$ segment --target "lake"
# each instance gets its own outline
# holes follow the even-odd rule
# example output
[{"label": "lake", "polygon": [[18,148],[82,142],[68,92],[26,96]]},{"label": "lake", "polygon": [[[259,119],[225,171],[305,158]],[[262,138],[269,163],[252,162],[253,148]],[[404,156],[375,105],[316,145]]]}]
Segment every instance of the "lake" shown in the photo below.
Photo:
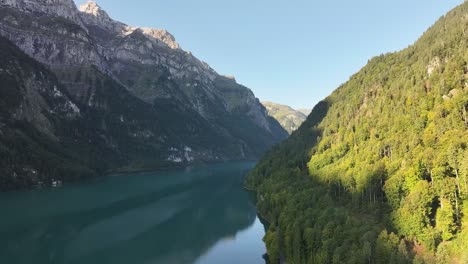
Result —
[{"label": "lake", "polygon": [[0,263],[33,263],[37,264],[54,263],[100,263],[129,263],[133,264],[146,263],[175,263],[218,264],[241,263],[264,264],[263,255],[266,251],[262,238],[265,232],[264,226],[258,219],[252,194],[243,190],[243,181],[247,172],[255,165],[251,162],[232,162],[220,164],[195,166],[183,169],[178,169],[148,173],[139,173],[101,177],[95,181],[56,188],[0,194]]}]

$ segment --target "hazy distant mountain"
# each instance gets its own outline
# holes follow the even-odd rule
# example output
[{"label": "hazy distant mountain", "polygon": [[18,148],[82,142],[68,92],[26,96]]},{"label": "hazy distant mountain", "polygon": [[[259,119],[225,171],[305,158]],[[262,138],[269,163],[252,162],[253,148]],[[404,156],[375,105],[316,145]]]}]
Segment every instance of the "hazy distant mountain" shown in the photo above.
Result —
[{"label": "hazy distant mountain", "polygon": [[297,109],[297,111],[301,112],[307,116],[311,113],[311,109],[310,109],[300,108],[302,109]]},{"label": "hazy distant mountain", "polygon": [[2,155],[1,164],[0,188],[12,188],[41,183],[47,184],[55,180],[70,180],[115,169],[131,169],[152,168],[182,163],[236,159],[253,159],[287,136],[286,131],[271,117],[249,89],[236,83],[235,79],[222,76],[188,52],[182,50],[171,34],[164,30],[132,27],[113,20],[95,2],[88,2],[78,9],[72,0],[2,0],[0,4],[0,32],[3,57],[0,64],[1,88],[0,151]]},{"label": "hazy distant mountain", "polygon": [[307,119],[307,115],[301,111],[294,109],[288,106],[275,103],[271,102],[261,102],[267,110],[269,115],[276,119],[289,134],[290,134],[294,131],[299,128],[302,123]]}]

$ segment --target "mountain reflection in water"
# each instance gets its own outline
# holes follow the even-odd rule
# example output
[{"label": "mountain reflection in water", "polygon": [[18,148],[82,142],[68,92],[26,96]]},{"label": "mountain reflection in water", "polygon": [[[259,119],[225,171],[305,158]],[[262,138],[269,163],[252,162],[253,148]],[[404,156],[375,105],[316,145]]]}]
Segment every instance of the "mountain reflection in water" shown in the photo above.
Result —
[{"label": "mountain reflection in water", "polygon": [[179,170],[104,177],[94,182],[58,188],[5,194],[0,195],[0,207],[2,214],[0,221],[0,263],[181,263],[216,263],[209,259],[232,258],[229,254],[242,253],[246,259],[254,259],[261,263],[265,248],[261,240],[264,233],[263,227],[257,219],[255,207],[250,194],[241,189],[245,173],[255,164],[246,162],[220,164],[200,166]]}]

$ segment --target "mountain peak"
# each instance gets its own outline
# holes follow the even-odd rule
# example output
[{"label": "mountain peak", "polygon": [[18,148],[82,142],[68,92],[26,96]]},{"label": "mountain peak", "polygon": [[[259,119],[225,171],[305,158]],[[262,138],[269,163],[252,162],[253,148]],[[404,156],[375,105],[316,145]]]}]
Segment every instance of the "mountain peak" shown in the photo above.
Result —
[{"label": "mountain peak", "polygon": [[175,37],[166,30],[162,29],[146,28],[141,28],[142,32],[146,35],[150,37],[159,41],[161,41],[171,48],[172,49],[179,49],[180,47],[178,43],[176,42]]},{"label": "mountain peak", "polygon": [[81,11],[83,19],[86,25],[91,25],[106,29],[124,36],[128,35],[138,30],[142,32],[145,36],[149,37],[150,40],[163,43],[172,49],[179,49],[180,47],[176,41],[173,35],[163,29],[144,28],[134,27],[125,24],[114,20],[109,16],[107,12],[103,9],[94,1],[91,0],[81,5],[79,9]]},{"label": "mountain peak", "polygon": [[84,13],[90,14],[97,17],[104,17],[110,19],[110,18],[106,11],[105,11],[94,1],[88,1],[80,6],[79,10]]},{"label": "mountain peak", "polygon": [[129,31],[130,27],[123,23],[114,20],[109,16],[107,12],[100,7],[96,2],[92,1],[88,1],[80,6],[79,9],[82,19],[86,25],[90,25],[99,27],[108,30],[112,32],[116,32],[120,34]]}]

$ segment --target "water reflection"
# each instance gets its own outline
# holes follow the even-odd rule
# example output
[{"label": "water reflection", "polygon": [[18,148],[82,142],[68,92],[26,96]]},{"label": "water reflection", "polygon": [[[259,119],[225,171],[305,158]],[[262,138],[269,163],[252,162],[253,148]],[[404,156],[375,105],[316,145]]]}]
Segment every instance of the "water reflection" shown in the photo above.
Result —
[{"label": "water reflection", "polygon": [[[250,163],[227,163],[222,164],[156,173],[107,177],[91,184],[84,184],[61,188],[29,192],[4,194],[0,195],[0,209],[2,213],[0,220],[0,263],[195,263],[213,263],[208,256],[213,252],[219,255],[217,248],[227,247],[231,250],[224,250],[227,259],[234,246],[247,254],[263,254],[261,239],[263,235],[261,224],[257,221],[255,208],[248,194],[241,188],[244,174],[254,165]],[[247,236],[237,244],[235,239],[243,235],[243,229]],[[252,253],[253,242],[257,246]]]}]

